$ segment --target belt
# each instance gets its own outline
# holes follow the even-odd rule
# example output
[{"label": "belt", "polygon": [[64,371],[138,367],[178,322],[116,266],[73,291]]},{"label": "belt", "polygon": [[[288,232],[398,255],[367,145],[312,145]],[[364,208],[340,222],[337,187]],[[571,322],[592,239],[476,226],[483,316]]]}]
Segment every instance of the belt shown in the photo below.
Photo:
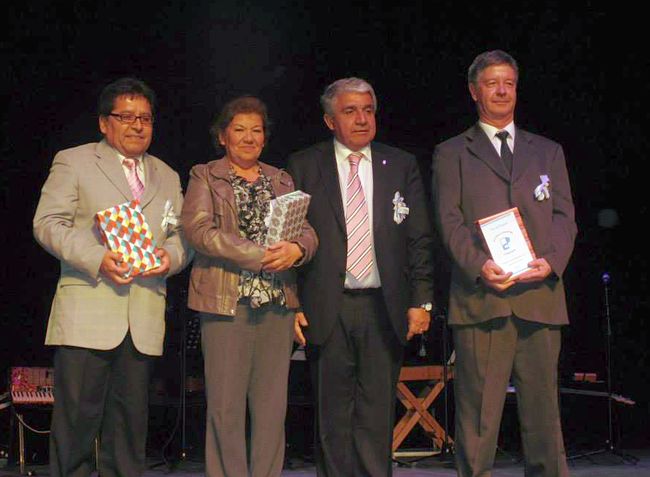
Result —
[{"label": "belt", "polygon": [[345,288],[344,291],[344,295],[357,296],[371,296],[376,295],[381,293],[381,288],[365,288],[349,289]]}]

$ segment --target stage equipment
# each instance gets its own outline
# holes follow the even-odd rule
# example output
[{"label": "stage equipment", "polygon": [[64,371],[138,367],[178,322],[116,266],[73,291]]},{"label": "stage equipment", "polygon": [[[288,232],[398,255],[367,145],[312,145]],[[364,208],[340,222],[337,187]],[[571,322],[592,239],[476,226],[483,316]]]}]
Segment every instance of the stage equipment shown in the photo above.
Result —
[{"label": "stage equipment", "polygon": [[24,409],[39,408],[50,411],[54,402],[54,372],[53,368],[41,367],[11,367],[9,377],[9,385],[12,403],[11,428],[13,437],[14,421],[17,426],[18,435],[19,467],[21,475],[26,475],[26,446],[25,442],[26,430],[41,435],[46,435],[50,433],[49,429],[41,430],[33,427],[26,423],[24,416]]},{"label": "stage equipment", "polygon": [[[401,464],[410,465],[415,461],[406,462],[397,459],[404,457],[410,458],[414,456],[418,460],[439,454],[441,460],[448,459],[453,452],[453,441],[449,435],[448,427],[449,423],[448,394],[447,384],[453,379],[453,368],[454,354],[448,356],[446,316],[442,313],[433,316],[432,325],[439,322],[442,336],[441,359],[439,365],[407,365],[402,367],[397,386],[397,398],[404,406],[406,411],[394,427],[392,449],[394,459]],[[399,448],[417,423],[432,440],[432,450],[399,450]],[[442,425],[434,418],[429,409],[442,393],[444,405],[444,420]],[[417,354],[419,358],[424,359],[428,357],[427,346],[428,339],[426,334],[421,335]],[[409,383],[425,383],[416,391],[409,387]]]},{"label": "stage equipment", "polygon": [[[41,435],[50,435],[50,429],[41,430],[29,425],[25,420],[24,413],[25,409],[42,409],[50,412],[54,403],[54,369],[50,367],[22,367],[11,367],[9,375],[9,385],[12,404],[11,428],[13,432],[14,422],[17,422],[18,438],[19,462],[20,474],[25,475],[31,474],[26,469],[26,430]],[[98,437],[95,441],[95,457],[96,467],[99,460],[99,441]]]},{"label": "stage equipment", "polygon": [[[187,374],[187,364],[188,352],[195,353],[200,353],[200,319],[198,314],[193,313],[188,317],[181,317],[183,325],[181,330],[179,350],[179,388],[178,393],[177,416],[173,427],[168,437],[161,448],[161,457],[162,461],[155,463],[149,466],[150,469],[165,465],[169,471],[173,470],[180,461],[184,461],[188,458],[187,447],[187,393],[190,389],[190,385]],[[180,428],[180,449],[177,456],[171,459],[167,455],[168,449]],[[194,382],[191,387],[195,387]]]},{"label": "stage equipment", "polygon": [[[614,438],[613,425],[613,401],[621,402],[632,406],[635,402],[612,392],[612,368],[613,370],[611,347],[612,335],[610,301],[610,288],[611,278],[610,273],[606,272],[601,275],[601,281],[603,285],[604,305],[604,314],[606,330],[605,337],[606,369],[606,374],[607,420],[608,437],[603,448],[566,457],[569,461],[580,458],[589,457],[600,454],[607,454],[615,456],[628,463],[636,464],[639,459],[635,456],[622,452]],[[605,393],[582,391],[582,394],[598,395],[602,395]],[[569,392],[577,394],[574,390],[562,389],[561,387],[560,392]]]}]

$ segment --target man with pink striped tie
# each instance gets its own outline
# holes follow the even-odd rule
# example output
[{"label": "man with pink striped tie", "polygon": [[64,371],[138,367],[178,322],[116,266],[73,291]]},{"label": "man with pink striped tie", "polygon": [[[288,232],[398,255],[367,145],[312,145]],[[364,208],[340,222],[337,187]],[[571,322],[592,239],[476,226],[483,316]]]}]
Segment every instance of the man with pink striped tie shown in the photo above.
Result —
[{"label": "man with pink striped tie", "polygon": [[296,187],[312,195],[307,219],[319,235],[319,248],[311,263],[299,270],[299,291],[303,312],[296,315],[296,339],[307,346],[315,393],[317,435],[316,452],[318,476],[391,476],[391,448],[396,386],[405,342],[414,335],[423,333],[429,326],[432,296],[431,230],[420,173],[414,157],[406,152],[373,141],[376,131],[375,114],[378,103],[372,86],[360,78],[344,78],[329,85],[321,98],[326,126],[333,132],[334,138],[294,154],[288,159],[288,171],[293,177]]},{"label": "man with pink striped tie", "polygon": [[[50,313],[45,344],[55,346],[54,363],[55,373],[54,394],[55,398],[50,439],[50,476],[55,477],[86,477],[95,471],[95,437],[100,436],[98,471],[104,477],[136,477],[143,472],[145,465],[145,448],[148,420],[148,387],[155,356],[162,355],[165,330],[166,277],[181,271],[191,256],[174,216],[181,211],[183,198],[178,174],[164,162],[147,152],[153,138],[155,94],[144,82],[133,78],[123,78],[106,85],[99,97],[98,121],[103,140],[63,150],[56,154],[42,192],[33,222],[35,239],[59,261],[61,271]],[[95,212],[138,198],[153,236],[161,266],[137,276],[124,276],[128,269],[120,254],[108,250],[100,238],[95,225]]]}]

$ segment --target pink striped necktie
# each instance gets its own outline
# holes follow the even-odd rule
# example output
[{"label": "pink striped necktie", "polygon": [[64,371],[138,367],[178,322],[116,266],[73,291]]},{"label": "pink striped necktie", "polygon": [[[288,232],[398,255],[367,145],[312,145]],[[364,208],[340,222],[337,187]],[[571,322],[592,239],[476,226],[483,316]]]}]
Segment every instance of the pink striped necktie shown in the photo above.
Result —
[{"label": "pink striped necktie", "polygon": [[140,200],[142,195],[144,191],[144,186],[138,174],[138,159],[124,158],[122,163],[128,168],[127,181],[135,199]]},{"label": "pink striped necktie", "polygon": [[347,193],[346,212],[347,246],[348,246],[346,271],[358,280],[364,278],[371,270],[373,263],[372,243],[370,231],[368,209],[358,172],[359,163],[363,156],[361,153],[351,153],[348,157],[350,168],[346,189]]}]

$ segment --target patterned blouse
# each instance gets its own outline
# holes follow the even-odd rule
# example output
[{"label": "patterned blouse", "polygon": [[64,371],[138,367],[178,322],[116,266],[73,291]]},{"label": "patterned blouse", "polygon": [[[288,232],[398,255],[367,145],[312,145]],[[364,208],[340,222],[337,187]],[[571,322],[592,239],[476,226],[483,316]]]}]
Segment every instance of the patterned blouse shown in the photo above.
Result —
[{"label": "patterned blouse", "polygon": [[[260,172],[259,178],[252,183],[241,177],[236,175],[232,168],[229,174],[229,180],[233,188],[238,212],[239,226],[239,232],[241,237],[249,239],[259,245],[264,245],[267,233],[267,227],[264,220],[270,210],[270,201],[275,197],[270,179]],[[239,298],[249,298],[251,307],[256,308],[268,303],[272,303],[284,306],[286,303],[281,281],[276,274],[262,271],[258,273],[245,270],[241,270],[238,284]]]}]

